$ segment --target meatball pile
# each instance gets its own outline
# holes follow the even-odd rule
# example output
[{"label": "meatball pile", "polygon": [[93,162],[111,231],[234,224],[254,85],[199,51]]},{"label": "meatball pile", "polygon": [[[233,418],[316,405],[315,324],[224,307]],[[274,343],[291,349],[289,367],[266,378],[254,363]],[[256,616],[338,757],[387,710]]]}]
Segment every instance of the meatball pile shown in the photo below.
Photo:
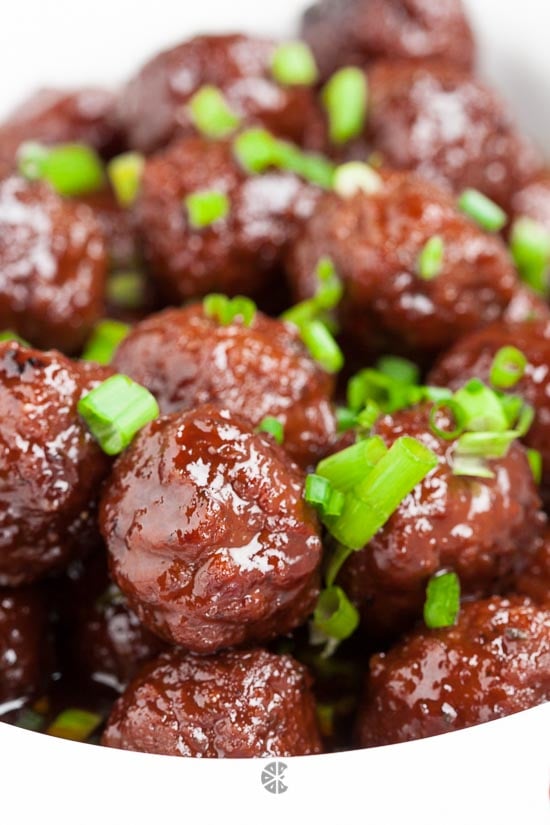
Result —
[{"label": "meatball pile", "polygon": [[550,204],[550,173],[498,94],[477,79],[475,38],[460,0],[319,0],[302,16],[301,39],[282,42],[238,33],[197,35],[153,57],[117,91],[43,89],[0,123],[0,721],[107,747],[174,756],[218,758],[285,757],[398,743],[477,725],[550,701]]}]

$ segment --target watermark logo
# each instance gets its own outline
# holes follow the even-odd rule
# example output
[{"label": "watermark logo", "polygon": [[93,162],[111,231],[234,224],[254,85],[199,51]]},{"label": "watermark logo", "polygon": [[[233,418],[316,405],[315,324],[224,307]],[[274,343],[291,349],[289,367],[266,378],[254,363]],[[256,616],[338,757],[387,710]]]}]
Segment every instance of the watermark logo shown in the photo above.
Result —
[{"label": "watermark logo", "polygon": [[261,782],[267,792],[277,795],[285,793],[289,787],[284,782],[287,765],[283,762],[277,760],[266,765],[262,770],[261,777]]}]

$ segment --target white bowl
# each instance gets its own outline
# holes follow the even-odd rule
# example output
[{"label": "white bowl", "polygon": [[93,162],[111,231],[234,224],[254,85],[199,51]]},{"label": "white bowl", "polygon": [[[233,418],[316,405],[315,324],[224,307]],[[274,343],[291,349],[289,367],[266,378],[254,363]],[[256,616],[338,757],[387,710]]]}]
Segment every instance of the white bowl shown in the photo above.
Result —
[{"label": "white bowl", "polygon": [[[300,818],[322,825],[354,820],[385,825],[548,825],[550,764],[550,708],[550,703],[513,716],[456,733],[401,745],[313,757],[297,757],[281,760],[194,760],[118,751],[63,741],[0,724],[1,821],[13,825],[32,823],[113,825],[119,822],[173,825],[196,819],[202,825],[238,821],[241,825],[292,822]],[[301,0],[278,0],[270,4],[251,0],[202,0],[189,8],[185,1],[87,0],[22,0],[9,4],[4,0],[0,23],[0,112],[4,113],[34,87],[52,84],[119,83],[153,52],[199,31],[241,30],[282,35],[290,33],[305,3]],[[468,0],[478,34],[481,72],[507,96],[524,126],[550,154],[550,108],[547,97],[550,77],[550,3],[546,0]],[[279,783],[262,783],[263,770],[278,761]]]}]

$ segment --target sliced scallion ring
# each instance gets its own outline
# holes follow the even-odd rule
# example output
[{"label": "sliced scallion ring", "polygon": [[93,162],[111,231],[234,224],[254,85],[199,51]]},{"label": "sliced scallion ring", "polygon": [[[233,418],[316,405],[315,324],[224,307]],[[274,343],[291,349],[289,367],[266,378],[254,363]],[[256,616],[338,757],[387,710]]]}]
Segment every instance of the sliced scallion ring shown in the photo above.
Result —
[{"label": "sliced scallion ring", "polygon": [[272,56],[271,69],[274,79],[282,85],[301,85],[310,86],[316,83],[318,76],[318,72],[314,56],[308,45],[302,41],[290,41],[279,45]]},{"label": "sliced scallion ring", "polygon": [[205,85],[198,90],[189,101],[188,109],[191,120],[200,133],[209,138],[218,139],[226,137],[236,131],[241,122],[240,118],[230,107],[221,91],[215,86]]},{"label": "sliced scallion ring", "polygon": [[484,230],[495,233],[500,231],[506,225],[507,219],[506,213],[494,202],[477,190],[473,189],[466,189],[459,198],[458,203],[458,207],[462,212],[473,220]]},{"label": "sliced scallion ring", "polygon": [[459,614],[460,606],[460,580],[455,572],[445,572],[434,575],[428,582],[424,607],[424,622],[429,629],[440,629],[455,625]]},{"label": "sliced scallion ring", "polygon": [[333,186],[335,192],[342,198],[347,199],[352,197],[359,192],[369,195],[377,195],[383,188],[383,180],[379,173],[366,163],[356,161],[352,161],[337,167],[334,173]]},{"label": "sliced scallion ring", "polygon": [[514,386],[522,379],[528,362],[526,356],[520,350],[513,346],[504,346],[496,354],[493,360],[490,372],[490,381],[493,386],[500,389],[508,389]]},{"label": "sliced scallion ring", "polygon": [[323,89],[322,96],[323,103],[329,119],[329,134],[331,141],[335,144],[343,144],[360,135],[364,128],[367,116],[368,98],[368,84],[365,72],[355,67],[344,67],[336,72],[329,80]]}]

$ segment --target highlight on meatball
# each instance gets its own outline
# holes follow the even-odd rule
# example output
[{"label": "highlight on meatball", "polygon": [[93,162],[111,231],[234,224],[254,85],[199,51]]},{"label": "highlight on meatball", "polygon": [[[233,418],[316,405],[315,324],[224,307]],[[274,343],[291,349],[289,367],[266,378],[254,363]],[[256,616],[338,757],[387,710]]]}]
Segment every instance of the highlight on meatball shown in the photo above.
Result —
[{"label": "highlight on meatball", "polygon": [[511,202],[513,217],[518,218],[526,217],[539,223],[550,234],[550,169],[545,169],[531,180],[522,188],[516,191]]},{"label": "highlight on meatball", "polygon": [[[466,332],[499,319],[514,295],[519,282],[512,261],[503,242],[498,236],[486,234],[468,218],[458,212],[453,198],[441,189],[410,173],[380,172],[377,191],[368,194],[362,190],[344,198],[335,192],[323,194],[313,215],[304,225],[288,256],[289,277],[297,299],[312,297],[315,287],[315,266],[321,257],[329,256],[345,285],[345,296],[339,310],[342,331],[368,356],[374,351],[437,351],[443,349]],[[427,245],[435,242],[440,246],[436,271],[425,271],[423,259]]]},{"label": "highlight on meatball", "polygon": [[508,598],[497,597],[462,605],[456,627],[440,630],[418,629],[408,635],[390,651],[376,655],[371,660],[363,704],[357,724],[357,743],[362,747],[392,744],[445,733],[495,719],[533,707],[550,699],[550,612],[534,605],[529,599],[516,596]]},{"label": "highlight on meatball", "polygon": [[0,182],[0,328],[14,331],[34,345],[43,349],[56,348],[70,354],[79,351],[102,313],[106,268],[106,255],[102,231],[91,209],[84,204],[63,199],[48,186],[39,182],[30,182],[12,175]]},{"label": "highlight on meatball", "polygon": [[311,359],[294,327],[256,312],[250,326],[236,320],[226,326],[207,314],[201,303],[180,309],[168,309],[139,322],[119,346],[114,359],[115,368],[149,389],[157,399],[162,413],[191,409],[207,402],[217,403],[234,413],[246,418],[256,427],[267,417],[275,417],[283,427],[285,449],[297,463],[306,467],[314,463],[326,453],[337,428],[330,401],[334,380]]},{"label": "highlight on meatball", "polygon": [[199,653],[211,653],[224,647],[269,640],[305,622],[317,598],[321,547],[315,514],[302,499],[304,476],[271,437],[254,431],[246,420],[209,404],[187,412],[161,417],[144,428],[116,463],[102,495],[100,526],[109,551],[111,572],[131,608],[146,626],[167,640]]},{"label": "highlight on meatball", "polygon": [[109,462],[76,412],[79,399],[108,377],[112,371],[92,364],[74,362],[57,352],[42,352],[7,341],[0,344],[0,586],[14,586],[31,582],[63,567],[76,555],[99,540],[95,512],[99,486],[109,469]]},{"label": "highlight on meatball", "polygon": [[103,746],[168,755],[213,758],[237,758],[306,755],[321,752],[321,740],[316,721],[315,704],[310,688],[311,680],[305,668],[288,655],[279,656],[260,649],[246,651],[228,651],[206,658],[175,650],[165,653],[144,668],[115,705],[102,738]]}]

